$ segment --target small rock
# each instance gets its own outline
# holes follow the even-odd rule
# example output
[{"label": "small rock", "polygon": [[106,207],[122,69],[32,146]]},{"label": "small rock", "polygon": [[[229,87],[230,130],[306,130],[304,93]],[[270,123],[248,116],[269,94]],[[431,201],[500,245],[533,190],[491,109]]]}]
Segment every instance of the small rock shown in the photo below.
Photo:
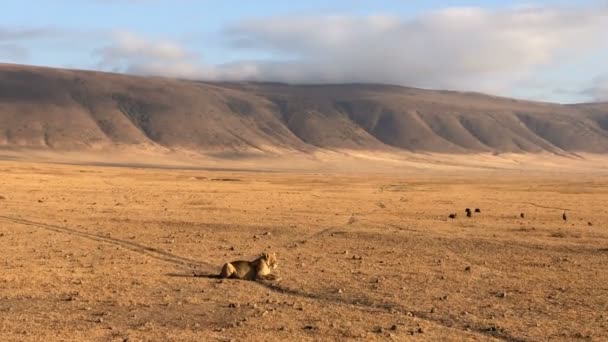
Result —
[{"label": "small rock", "polygon": [[374,331],[375,333],[380,334],[384,332],[384,329],[382,327],[378,326],[374,329]]},{"label": "small rock", "polygon": [[230,308],[236,308],[240,307],[240,304],[236,303],[231,303],[227,306]]},{"label": "small rock", "polygon": [[97,320],[98,323],[103,323],[103,321],[104,321],[102,317],[99,317]]},{"label": "small rock", "polygon": [[465,271],[471,271],[471,266],[467,266],[466,268],[465,266]]},{"label": "small rock", "polygon": [[436,311],[436,309],[435,308],[431,308],[430,313],[435,313]]},{"label": "small rock", "polygon": [[304,325],[304,330],[314,330],[315,328],[314,326],[310,325],[306,325],[305,327]]},{"label": "small rock", "polygon": [[394,324],[390,327],[391,332],[392,331],[396,331],[398,328],[398,326]]},{"label": "small rock", "polygon": [[500,292],[498,294],[499,299],[500,298],[505,298],[507,295],[508,294],[504,291]]},{"label": "small rock", "polygon": [[343,292],[343,290],[342,289],[338,289],[337,293],[338,292],[340,294],[344,293]]},{"label": "small rock", "polygon": [[421,334],[425,333],[424,332],[423,328],[421,327],[419,327],[417,332]]},{"label": "small rock", "polygon": [[592,226],[593,225],[592,222],[587,222],[588,226]]}]

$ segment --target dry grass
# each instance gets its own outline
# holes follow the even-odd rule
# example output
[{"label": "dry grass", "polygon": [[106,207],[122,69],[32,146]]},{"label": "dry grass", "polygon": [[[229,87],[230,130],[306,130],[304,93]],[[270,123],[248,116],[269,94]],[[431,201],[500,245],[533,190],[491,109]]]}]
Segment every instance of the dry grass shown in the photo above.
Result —
[{"label": "dry grass", "polygon": [[[411,174],[407,176],[332,175],[154,170],[0,162],[0,267],[0,340],[180,340],[345,340],[419,339],[432,340],[608,340],[608,236],[607,177],[559,179],[555,177]],[[267,249],[278,251],[280,283],[259,283],[192,277],[192,273],[213,274],[226,259],[249,258]],[[465,207],[481,208],[482,213],[466,218]],[[568,224],[560,219],[564,209],[570,214]],[[450,212],[458,212],[457,220],[446,219]]]}]

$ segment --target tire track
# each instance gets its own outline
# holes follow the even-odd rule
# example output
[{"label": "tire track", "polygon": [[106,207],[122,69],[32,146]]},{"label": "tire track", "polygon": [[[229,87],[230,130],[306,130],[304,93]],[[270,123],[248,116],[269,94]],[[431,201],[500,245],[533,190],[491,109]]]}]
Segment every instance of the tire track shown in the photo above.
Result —
[{"label": "tire track", "polygon": [[45,229],[51,231],[79,237],[98,242],[105,243],[121,247],[136,253],[142,254],[155,259],[182,266],[193,268],[203,267],[216,269],[216,265],[187,258],[172,254],[156,248],[150,247],[133,242],[121,240],[116,238],[89,233],[77,230],[72,228],[32,221],[13,217],[0,215],[0,219],[22,225]]}]

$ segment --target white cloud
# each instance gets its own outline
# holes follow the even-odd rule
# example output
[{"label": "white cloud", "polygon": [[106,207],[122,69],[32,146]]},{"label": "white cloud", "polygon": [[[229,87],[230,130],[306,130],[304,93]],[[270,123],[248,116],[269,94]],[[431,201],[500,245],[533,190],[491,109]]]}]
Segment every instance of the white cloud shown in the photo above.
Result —
[{"label": "white cloud", "polygon": [[258,71],[254,79],[293,82],[376,82],[436,88],[483,89],[494,91],[508,88],[511,83],[526,77],[537,67],[549,65],[573,58],[602,46],[600,42],[608,28],[608,9],[559,8],[527,8],[488,10],[477,8],[452,8],[426,14],[411,20],[404,20],[391,16],[352,17],[348,16],[292,17],[249,20],[232,27],[224,32],[234,49],[270,50],[290,59],[276,62],[253,62]]},{"label": "white cloud", "polygon": [[25,42],[29,42],[43,40],[57,37],[59,33],[57,30],[50,28],[12,28],[0,27],[0,61],[5,61],[17,63],[23,63],[27,61],[29,57],[29,49],[23,46]]},{"label": "white cloud", "polygon": [[32,28],[14,28],[0,27],[0,41],[19,41],[39,39],[49,38],[58,36],[60,33],[59,31],[53,28],[38,27]]},{"label": "white cloud", "polygon": [[165,73],[173,76],[172,70],[185,74],[196,74],[196,65],[198,57],[194,54],[189,52],[178,44],[168,40],[156,40],[148,39],[127,31],[118,31],[113,34],[110,43],[102,47],[97,49],[93,52],[99,59],[98,67],[105,69],[110,69],[122,71],[129,71],[137,73],[142,73],[165,70]]},{"label": "white cloud", "polygon": [[19,45],[15,44],[0,44],[0,60],[13,62],[16,63],[22,63],[28,60],[29,55],[29,51],[25,48]]},{"label": "white cloud", "polygon": [[[228,64],[214,65],[205,63],[200,56],[175,41],[152,39],[122,31],[114,34],[111,42],[93,53],[99,58],[99,67],[106,70],[210,80],[242,80],[275,81],[291,83],[328,83],[371,82],[433,88],[482,91],[503,95],[522,94],[520,86],[535,80],[539,69],[557,70],[606,48],[604,35],[608,30],[608,7],[585,8],[531,7],[518,7],[506,9],[491,10],[479,8],[450,8],[432,12],[410,19],[387,15],[362,16],[292,16],[245,20],[222,31],[221,38],[226,42],[228,50],[238,56],[241,52],[252,52],[272,56],[263,60],[242,60]],[[557,85],[551,84],[545,92],[549,92]],[[535,93],[542,93],[543,89],[535,89]]]},{"label": "white cloud", "polygon": [[585,94],[591,96],[594,100],[599,101],[608,101],[608,74],[599,76],[593,80],[592,85],[590,88],[584,91]]}]

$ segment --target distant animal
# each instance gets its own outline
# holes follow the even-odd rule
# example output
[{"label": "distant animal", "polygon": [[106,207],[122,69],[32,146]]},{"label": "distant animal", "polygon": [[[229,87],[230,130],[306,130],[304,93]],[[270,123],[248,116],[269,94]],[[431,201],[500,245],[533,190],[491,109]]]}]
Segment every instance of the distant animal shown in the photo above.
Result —
[{"label": "distant animal", "polygon": [[465,210],[467,217],[471,217],[472,213],[471,209],[470,208],[466,208]]},{"label": "distant animal", "polygon": [[481,210],[478,208],[476,208],[475,211],[475,213],[481,213]]},{"label": "distant animal", "polygon": [[567,221],[567,216],[565,211],[562,215],[563,220],[566,221]]},{"label": "distant animal", "polygon": [[520,213],[520,216],[522,219],[525,218],[525,214],[523,213],[524,212]]},{"label": "distant animal", "polygon": [[451,219],[455,219],[457,216],[457,214],[455,213],[453,213],[449,215],[450,220]]},{"label": "distant animal", "polygon": [[278,265],[276,253],[262,253],[259,257],[252,261],[246,261],[240,260],[229,262],[223,265],[222,269],[219,275],[219,278],[229,278],[247,280],[270,279],[275,278],[270,275],[272,269],[275,269]]}]

